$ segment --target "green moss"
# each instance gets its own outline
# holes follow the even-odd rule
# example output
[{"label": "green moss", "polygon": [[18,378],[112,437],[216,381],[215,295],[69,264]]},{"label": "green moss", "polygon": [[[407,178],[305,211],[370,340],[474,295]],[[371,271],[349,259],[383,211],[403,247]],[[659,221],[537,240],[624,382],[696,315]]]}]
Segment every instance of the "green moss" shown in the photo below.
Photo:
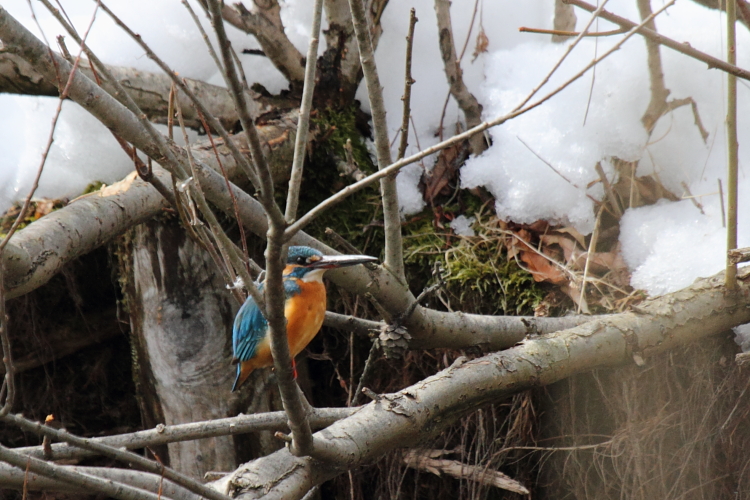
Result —
[{"label": "green moss", "polygon": [[100,190],[105,185],[103,182],[99,181],[94,181],[85,188],[81,194],[82,195],[89,194]]},{"label": "green moss", "polygon": [[[337,161],[347,158],[344,147],[349,139],[352,145],[352,154],[360,170],[366,174],[373,173],[376,169],[362,136],[356,125],[356,114],[353,107],[348,109],[318,111],[312,119],[312,128],[315,132],[315,139],[307,159],[303,176],[298,214],[305,213],[327,198],[354,181],[349,177],[342,177],[337,168]],[[375,256],[381,255],[383,247],[382,212],[379,194],[379,185],[375,184],[347,198],[324,213],[304,230],[321,240],[331,242],[325,234],[325,228],[331,228],[362,251]],[[282,207],[286,200],[286,190],[279,189],[277,193],[277,200]]]},{"label": "green moss", "polygon": [[472,313],[485,314],[530,315],[548,291],[548,287],[535,282],[530,273],[522,268],[512,259],[508,259],[502,235],[486,230],[486,226],[476,224],[477,236],[468,238],[455,236],[447,229],[443,231],[435,227],[430,212],[405,227],[404,242],[404,257],[410,277],[410,284],[415,292],[436,281],[432,273],[437,265],[442,269],[441,275],[445,285],[444,298],[449,301],[453,309]]},{"label": "green moss", "polygon": [[[16,231],[20,230],[37,220],[46,215],[61,208],[67,204],[66,200],[58,199],[55,200],[49,199],[32,200],[24,217]],[[4,238],[20,214],[23,203],[17,202],[0,216],[0,239]]]},{"label": "green moss", "polygon": [[504,245],[500,239],[489,239],[480,237],[473,239],[465,239],[445,252],[445,270],[444,279],[447,284],[448,291],[458,298],[463,310],[469,308],[474,312],[486,314],[496,314],[517,315],[532,314],[535,307],[539,304],[546,294],[546,287],[535,282],[531,274],[517,265],[516,260],[508,259]]}]

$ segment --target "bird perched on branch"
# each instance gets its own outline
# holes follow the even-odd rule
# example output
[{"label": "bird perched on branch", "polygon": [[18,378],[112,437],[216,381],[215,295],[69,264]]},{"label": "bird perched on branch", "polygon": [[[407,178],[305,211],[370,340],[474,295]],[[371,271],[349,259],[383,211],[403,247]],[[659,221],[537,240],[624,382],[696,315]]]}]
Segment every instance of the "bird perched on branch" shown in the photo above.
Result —
[{"label": "bird perched on branch", "polygon": [[[355,255],[326,256],[317,250],[303,246],[293,246],[288,249],[287,264],[283,272],[283,281],[285,296],[285,308],[284,312],[287,322],[287,337],[292,358],[304,349],[321,328],[326,310],[326,291],[322,279],[324,272],[330,269],[378,261],[374,257]],[[270,347],[270,338],[268,324],[253,298],[248,297],[235,318],[233,329],[233,362],[237,364],[237,376],[231,391],[235,392],[255,369],[273,365]],[[262,292],[263,283],[259,286]]]}]

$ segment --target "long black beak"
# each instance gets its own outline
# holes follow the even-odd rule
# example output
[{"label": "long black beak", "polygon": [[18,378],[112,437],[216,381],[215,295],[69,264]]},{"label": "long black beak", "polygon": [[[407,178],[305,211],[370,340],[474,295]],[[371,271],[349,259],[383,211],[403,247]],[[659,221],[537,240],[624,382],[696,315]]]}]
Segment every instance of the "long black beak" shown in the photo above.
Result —
[{"label": "long black beak", "polygon": [[313,262],[305,267],[316,269],[328,269],[351,266],[360,264],[376,262],[379,260],[374,257],[362,255],[337,255],[335,256],[323,256],[320,260]]}]

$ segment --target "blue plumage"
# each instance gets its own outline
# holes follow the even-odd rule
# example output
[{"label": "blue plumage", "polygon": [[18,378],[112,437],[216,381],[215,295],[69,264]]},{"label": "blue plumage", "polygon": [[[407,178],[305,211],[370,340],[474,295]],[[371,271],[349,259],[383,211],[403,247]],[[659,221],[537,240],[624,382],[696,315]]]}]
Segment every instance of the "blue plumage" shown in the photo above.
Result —
[{"label": "blue plumage", "polygon": [[[237,361],[237,372],[238,378],[241,370],[241,362],[250,360],[256,353],[259,344],[265,337],[267,333],[268,323],[261,313],[253,297],[249,296],[239,310],[234,322],[232,339],[234,357]],[[285,293],[285,300],[300,293],[300,288],[294,280],[285,276],[283,284]],[[261,283],[258,290],[263,293],[265,283]]]},{"label": "blue plumage", "polygon": [[[292,317],[296,318],[296,325],[288,335],[296,342],[295,349],[290,349],[293,357],[304,348],[321,326],[325,309],[325,289],[321,283],[322,274],[328,269],[376,261],[373,257],[357,255],[341,256],[324,256],[321,252],[308,247],[294,246],[289,248],[286,268],[283,275],[283,283],[287,307],[293,303],[291,314],[287,308],[285,312],[288,321]],[[234,321],[232,339],[234,360],[237,364],[237,376],[231,391],[236,390],[255,368],[267,366],[271,363],[270,344],[268,337],[268,324],[253,298],[249,296],[240,309]],[[317,301],[318,309],[309,306],[298,298],[289,303],[290,299],[303,293],[303,286],[307,300]],[[303,316],[296,314],[302,306]],[[260,283],[259,290],[263,292],[264,284]],[[304,318],[301,324],[299,318]],[[298,339],[304,339],[302,344]]]}]

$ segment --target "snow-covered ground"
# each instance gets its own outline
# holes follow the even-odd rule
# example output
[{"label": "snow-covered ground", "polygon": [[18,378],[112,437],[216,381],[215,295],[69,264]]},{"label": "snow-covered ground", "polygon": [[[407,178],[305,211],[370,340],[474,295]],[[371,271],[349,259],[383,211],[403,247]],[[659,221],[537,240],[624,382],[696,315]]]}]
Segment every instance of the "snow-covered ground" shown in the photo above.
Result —
[{"label": "snow-covered ground", "polygon": [[[480,157],[471,159],[460,173],[464,187],[483,185],[495,195],[497,215],[520,222],[544,219],[573,225],[584,234],[592,230],[595,216],[589,196],[602,197],[600,185],[587,190],[586,185],[598,178],[594,168],[599,161],[611,178],[614,169],[608,159],[640,160],[639,176],[656,172],[664,185],[680,195],[683,182],[700,198],[705,214],[701,214],[690,201],[669,202],[627,211],[622,221],[622,252],[633,273],[632,284],[655,295],[675,290],[723,268],[726,247],[716,180],[725,178],[726,143],[724,130],[726,75],[666,48],[661,49],[669,98],[693,97],[710,138],[704,143],[695,127],[690,106],[680,108],[662,118],[649,138],[639,121],[650,99],[644,40],[636,36],[592,71],[541,107],[490,131],[494,145]],[[517,32],[520,26],[552,28],[553,1],[483,0],[480,6],[462,65],[468,87],[482,103],[486,120],[509,112],[536,86],[562,55],[566,45],[551,44],[548,36]],[[409,7],[417,10],[412,107],[416,129],[410,137],[410,153],[435,143],[444,100],[449,93],[439,52],[433,0],[390,2],[383,16],[384,33],[377,54],[385,95],[392,138],[400,125],[404,51]],[[66,103],[38,196],[69,196],[95,179],[113,183],[133,167],[106,130],[73,103]],[[0,95],[0,211],[29,190],[56,103],[55,99]],[[222,84],[193,22],[179,1],[112,1],[110,6],[182,75]],[[723,59],[724,16],[687,0],[680,0],[656,21],[659,32]],[[100,12],[88,41],[103,60],[110,63],[154,71],[156,66]],[[750,182],[743,166],[750,164],[747,147],[750,113],[747,83],[740,81],[740,246],[750,246],[750,219],[743,215],[743,201],[750,197]],[[538,96],[542,97],[618,41],[621,36],[582,40]],[[290,38],[304,53],[308,35],[312,1],[282,0],[283,16]],[[242,56],[248,78],[276,92],[286,85],[282,77],[263,57]],[[411,166],[398,177],[402,208],[406,214],[421,210],[422,202],[416,187],[420,166]],[[473,0],[454,0],[452,10],[454,35],[460,50],[469,31],[474,5]],[[79,0],[62,2],[78,28],[84,30],[96,4]],[[26,0],[3,1],[3,7],[38,35]],[[32,2],[46,39],[53,40],[62,31],[40,4]],[[634,0],[611,0],[606,8],[632,20],[639,18]],[[750,69],[748,32],[738,25],[738,65]],[[471,61],[480,21],[489,39],[488,52]],[[452,132],[462,115],[451,100],[446,112],[445,129]],[[255,40],[231,28],[230,37],[239,48],[257,48]],[[608,22],[598,21],[593,27],[598,31],[614,29]],[[577,10],[579,29],[588,21],[588,14]],[[537,154],[568,179],[564,179],[536,156]],[[358,95],[366,103],[364,87]],[[654,10],[664,4],[655,0]]]}]

